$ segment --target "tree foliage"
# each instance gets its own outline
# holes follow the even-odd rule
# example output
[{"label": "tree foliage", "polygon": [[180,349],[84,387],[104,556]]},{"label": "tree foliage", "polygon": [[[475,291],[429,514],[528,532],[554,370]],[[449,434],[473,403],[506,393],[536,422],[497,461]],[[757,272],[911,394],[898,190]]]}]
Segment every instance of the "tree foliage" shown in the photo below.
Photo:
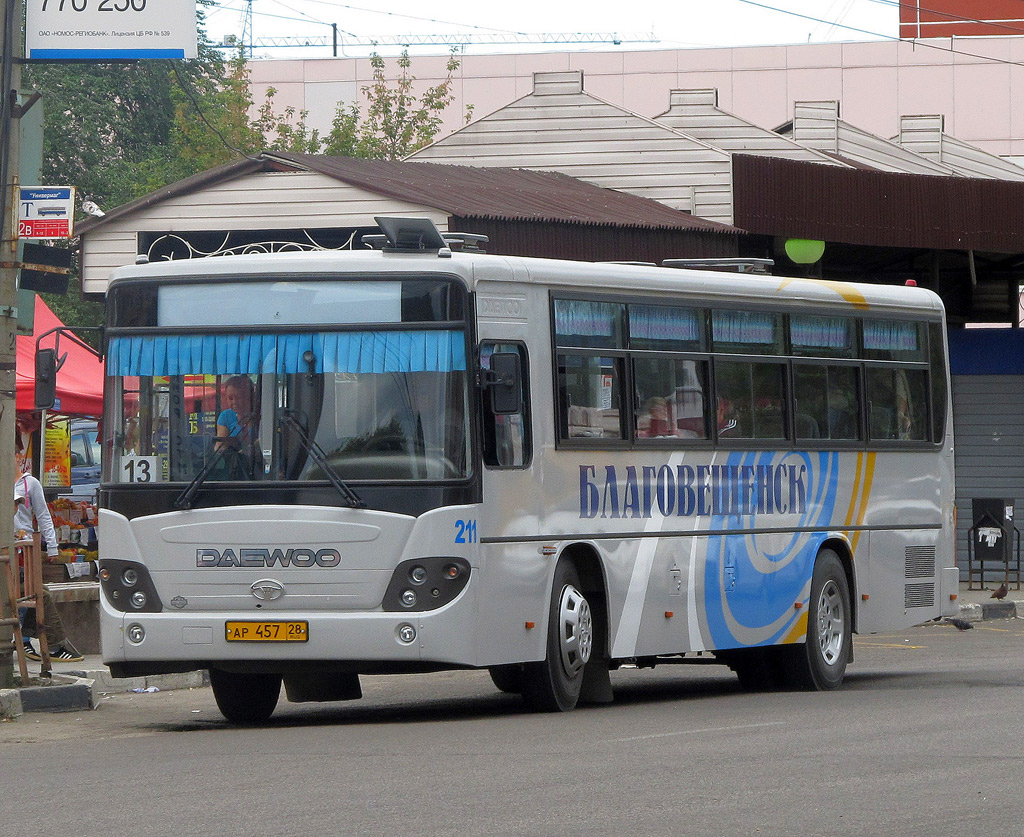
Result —
[{"label": "tree foliage", "polygon": [[[279,115],[273,110],[274,88],[270,88],[259,111],[258,123],[271,149],[375,159],[399,160],[432,142],[440,130],[445,110],[456,100],[452,90],[460,62],[453,52],[448,58],[445,79],[417,94],[410,55],[405,50],[396,60],[397,72],[394,78],[389,78],[385,59],[376,53],[371,54],[372,82],[361,89],[366,103],[339,102],[330,129],[324,137],[307,125],[308,111],[297,111],[289,106]],[[468,123],[472,113],[472,106],[467,106],[464,117]]]}]

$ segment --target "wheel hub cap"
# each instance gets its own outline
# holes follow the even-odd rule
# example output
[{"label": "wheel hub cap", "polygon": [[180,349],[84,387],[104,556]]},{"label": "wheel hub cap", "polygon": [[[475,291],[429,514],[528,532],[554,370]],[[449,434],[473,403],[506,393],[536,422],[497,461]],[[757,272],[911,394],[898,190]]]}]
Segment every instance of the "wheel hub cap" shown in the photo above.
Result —
[{"label": "wheel hub cap", "polygon": [[559,603],[559,643],[563,668],[568,675],[573,676],[587,663],[591,656],[593,641],[593,626],[591,610],[583,594],[571,585],[567,585],[562,592]]},{"label": "wheel hub cap", "polygon": [[837,664],[842,651],[845,622],[845,616],[840,588],[830,579],[824,586],[819,597],[817,611],[818,641],[823,661],[829,665]]}]

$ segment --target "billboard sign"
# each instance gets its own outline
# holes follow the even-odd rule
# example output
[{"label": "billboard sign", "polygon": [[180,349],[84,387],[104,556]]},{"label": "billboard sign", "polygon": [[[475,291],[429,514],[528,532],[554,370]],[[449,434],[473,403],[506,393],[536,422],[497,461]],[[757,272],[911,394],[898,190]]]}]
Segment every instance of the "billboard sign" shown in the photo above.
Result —
[{"label": "billboard sign", "polygon": [[19,189],[19,210],[18,239],[31,240],[70,238],[73,233],[73,220],[75,197],[75,188],[68,186],[55,187],[23,187]]},{"label": "billboard sign", "polygon": [[197,29],[195,0],[26,0],[26,55],[27,59],[94,60],[113,60],[197,57]]}]

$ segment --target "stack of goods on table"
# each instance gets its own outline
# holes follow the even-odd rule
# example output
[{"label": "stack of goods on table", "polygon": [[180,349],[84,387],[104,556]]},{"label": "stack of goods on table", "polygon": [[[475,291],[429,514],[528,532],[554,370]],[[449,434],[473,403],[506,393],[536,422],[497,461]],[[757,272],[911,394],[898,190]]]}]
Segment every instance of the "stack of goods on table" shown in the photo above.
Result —
[{"label": "stack of goods on table", "polygon": [[[96,506],[88,502],[59,498],[49,504],[59,546],[59,555],[48,559],[52,563],[68,564],[66,576],[71,579],[95,577],[93,562],[98,558],[96,531]],[[70,566],[78,564],[82,566]]]}]

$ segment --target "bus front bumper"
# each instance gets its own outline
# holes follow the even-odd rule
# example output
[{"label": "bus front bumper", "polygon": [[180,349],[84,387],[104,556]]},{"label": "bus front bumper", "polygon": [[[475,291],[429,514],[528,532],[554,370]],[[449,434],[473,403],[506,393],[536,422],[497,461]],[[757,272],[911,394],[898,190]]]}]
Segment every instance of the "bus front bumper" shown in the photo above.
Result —
[{"label": "bus front bumper", "polygon": [[[138,676],[223,666],[251,670],[288,670],[291,666],[316,662],[342,669],[365,672],[477,666],[478,655],[472,621],[471,598],[464,593],[459,599],[433,612],[267,612],[256,615],[249,611],[194,614],[170,612],[127,614],[113,609],[101,598],[101,643],[103,660],[116,676]],[[290,638],[285,636],[288,624],[300,623]],[[240,638],[239,625],[252,639]],[[260,627],[268,623],[272,626],[268,631]]]}]

